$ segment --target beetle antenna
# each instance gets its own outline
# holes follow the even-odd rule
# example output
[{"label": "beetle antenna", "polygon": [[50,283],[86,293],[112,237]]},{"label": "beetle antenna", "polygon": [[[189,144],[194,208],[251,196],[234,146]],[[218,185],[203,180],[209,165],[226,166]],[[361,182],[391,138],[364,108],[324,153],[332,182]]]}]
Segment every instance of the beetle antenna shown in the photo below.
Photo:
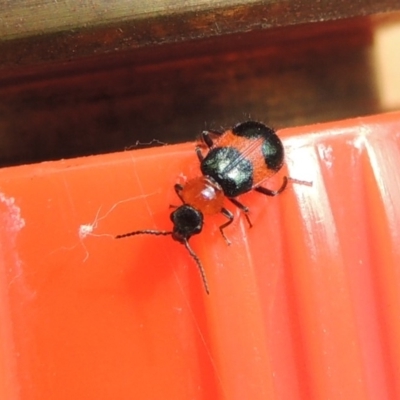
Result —
[{"label": "beetle antenna", "polygon": [[[192,249],[186,239],[182,242],[196,263],[201,275],[206,293],[209,294],[209,288],[204,268],[199,258]],[[172,231],[143,230],[135,231],[115,236],[116,239],[119,239],[131,236],[143,234],[159,235],[163,235],[165,236],[174,234]]]},{"label": "beetle antenna", "polygon": [[189,244],[187,240],[184,240],[183,243],[189,253],[196,263],[200,272],[203,282],[206,293],[209,295],[209,289],[208,282],[206,276],[205,271],[201,262],[199,258],[192,249]]},{"label": "beetle antenna", "polygon": [[160,235],[164,235],[164,236],[168,235],[172,235],[173,232],[171,231],[166,231],[148,230],[138,230],[140,231],[135,231],[115,236],[116,239],[118,239],[136,235],[143,234]]}]

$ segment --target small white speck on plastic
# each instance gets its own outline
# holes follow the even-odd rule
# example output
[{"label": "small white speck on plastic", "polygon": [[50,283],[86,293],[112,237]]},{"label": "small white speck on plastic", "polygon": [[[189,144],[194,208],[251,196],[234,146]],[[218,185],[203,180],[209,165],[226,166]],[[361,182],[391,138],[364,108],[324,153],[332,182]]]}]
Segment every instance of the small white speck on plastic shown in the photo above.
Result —
[{"label": "small white speck on plastic", "polygon": [[4,193],[0,193],[0,203],[3,203],[7,207],[8,211],[7,217],[3,221],[2,223],[5,224],[5,228],[10,232],[17,232],[21,230],[25,225],[25,221],[22,217],[20,208],[16,205],[14,197],[7,197]]}]

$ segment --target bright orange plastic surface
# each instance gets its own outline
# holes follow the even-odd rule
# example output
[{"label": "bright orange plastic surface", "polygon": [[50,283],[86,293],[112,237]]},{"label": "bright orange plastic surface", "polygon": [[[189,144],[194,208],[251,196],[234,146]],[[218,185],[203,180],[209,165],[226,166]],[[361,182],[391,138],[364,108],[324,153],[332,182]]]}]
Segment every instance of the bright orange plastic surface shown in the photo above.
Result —
[{"label": "bright orange plastic surface", "polygon": [[[180,145],[4,169],[0,170],[0,399],[10,400],[195,399],[400,399],[400,113],[394,113],[281,131],[287,151],[287,164],[290,177],[314,182],[312,186],[293,184],[281,195],[272,199],[255,192],[242,196],[240,200],[251,208],[252,229],[234,207],[236,220],[225,232],[233,243],[229,248],[217,230],[223,216],[208,217],[204,232],[190,241],[205,266],[211,293],[206,295],[197,268],[183,246],[167,237],[138,236],[115,241],[114,235],[144,228],[171,229],[169,204],[179,204],[172,186],[200,172],[192,144]],[[268,183],[270,188],[280,184],[284,171]]]}]

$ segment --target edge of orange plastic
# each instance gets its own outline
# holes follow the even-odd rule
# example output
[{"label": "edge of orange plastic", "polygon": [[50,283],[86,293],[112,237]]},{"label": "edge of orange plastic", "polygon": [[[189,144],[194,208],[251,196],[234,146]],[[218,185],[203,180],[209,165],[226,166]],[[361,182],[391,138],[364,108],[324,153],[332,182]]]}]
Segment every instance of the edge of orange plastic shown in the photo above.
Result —
[{"label": "edge of orange plastic", "polygon": [[271,199],[254,192],[240,197],[249,208],[253,229],[235,208],[235,221],[226,232],[233,244],[228,247],[217,229],[224,217],[208,217],[204,231],[190,242],[206,268],[211,294],[206,295],[196,266],[184,247],[167,237],[139,236],[115,241],[115,235],[140,229],[171,229],[169,205],[179,204],[172,186],[200,173],[192,143],[2,169],[0,177],[0,397],[6,399],[34,398],[59,400],[75,398],[96,399],[122,398],[165,399],[288,399],[307,398],[333,399],[400,398],[400,380],[396,379],[400,366],[400,249],[398,242],[400,235],[400,112],[283,130],[287,167],[266,185],[276,188],[285,173],[298,180],[311,181],[312,186],[293,183],[283,194]]}]

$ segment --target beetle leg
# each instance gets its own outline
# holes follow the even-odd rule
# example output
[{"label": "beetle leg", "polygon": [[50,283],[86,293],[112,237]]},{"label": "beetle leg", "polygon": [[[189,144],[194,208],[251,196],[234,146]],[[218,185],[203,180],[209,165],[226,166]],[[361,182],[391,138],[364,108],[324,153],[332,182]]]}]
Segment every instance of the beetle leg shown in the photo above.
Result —
[{"label": "beetle leg", "polygon": [[179,184],[175,184],[174,187],[174,189],[177,195],[180,199],[182,202],[183,204],[184,202],[184,201],[181,195],[182,189],[183,191],[183,185]]},{"label": "beetle leg", "polygon": [[234,219],[234,215],[228,210],[222,207],[221,212],[227,219],[228,217],[228,221],[220,226],[219,229],[224,239],[228,245],[231,245],[231,243],[229,239],[226,236],[224,232],[224,229],[232,223]]},{"label": "beetle leg", "polygon": [[285,176],[283,179],[283,182],[280,188],[276,190],[273,190],[262,187],[261,186],[259,187],[254,188],[254,190],[260,193],[270,196],[275,196],[283,192],[287,186],[288,182],[288,177]]},{"label": "beetle leg", "polygon": [[238,201],[237,199],[233,198],[228,198],[229,202],[230,201],[243,212],[245,216],[250,228],[252,227],[252,224],[248,215],[249,211],[249,208]]},{"label": "beetle leg", "polygon": [[208,148],[211,148],[213,145],[213,141],[212,136],[220,136],[224,133],[223,132],[212,130],[206,130],[202,132],[201,137],[202,142],[206,144]]},{"label": "beetle leg", "polygon": [[198,144],[195,149],[197,157],[198,157],[200,164],[203,161],[204,157],[201,150],[201,148]]},{"label": "beetle leg", "polygon": [[203,161],[204,157],[202,153],[202,148],[207,147],[207,149],[211,149],[214,145],[212,136],[220,136],[224,133],[222,132],[210,130],[206,130],[201,133],[200,140],[200,144],[197,145],[195,150],[200,163]]}]

